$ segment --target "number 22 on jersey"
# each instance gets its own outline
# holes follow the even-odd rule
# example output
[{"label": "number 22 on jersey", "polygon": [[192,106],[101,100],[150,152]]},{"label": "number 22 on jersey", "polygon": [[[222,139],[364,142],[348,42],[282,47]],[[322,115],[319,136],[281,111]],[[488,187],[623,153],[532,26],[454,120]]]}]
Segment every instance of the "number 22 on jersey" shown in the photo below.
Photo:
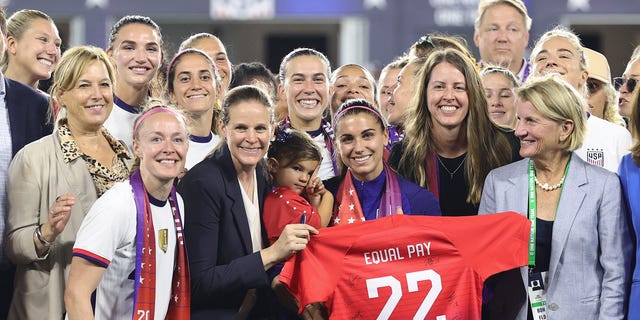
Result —
[{"label": "number 22 on jersey", "polygon": [[[425,319],[431,308],[442,290],[442,284],[440,275],[432,270],[423,270],[405,274],[408,292],[419,292],[419,282],[424,281],[431,281],[431,288],[427,293],[417,310],[413,318],[414,320]],[[385,276],[365,280],[369,299],[379,298],[379,293],[378,289],[384,287],[391,287],[391,293],[388,299],[377,318],[377,320],[382,320],[389,319],[397,305],[400,301],[403,295],[401,282],[396,278],[392,276]],[[446,315],[438,315],[435,320],[446,320]]]}]

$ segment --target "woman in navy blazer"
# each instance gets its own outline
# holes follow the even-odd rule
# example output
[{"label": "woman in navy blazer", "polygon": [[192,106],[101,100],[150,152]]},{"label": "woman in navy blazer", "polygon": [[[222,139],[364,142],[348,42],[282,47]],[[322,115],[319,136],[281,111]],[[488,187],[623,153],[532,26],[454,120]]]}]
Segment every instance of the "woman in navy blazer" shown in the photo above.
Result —
[{"label": "woman in navy blazer", "polygon": [[263,200],[268,188],[262,163],[273,134],[273,105],[265,92],[253,86],[240,86],[228,92],[222,105],[220,127],[224,141],[211,155],[188,171],[177,187],[185,202],[185,235],[191,275],[192,301],[192,319],[261,319],[270,317],[270,279],[266,271],[276,264],[305,248],[310,234],[314,234],[318,231],[310,226],[302,224],[288,225],[274,244],[269,247],[261,216]]},{"label": "woman in navy blazer", "polygon": [[[501,282],[497,289],[502,290],[508,287],[518,289],[523,298],[527,295],[526,288],[540,292],[537,279],[544,279],[546,291],[546,319],[621,319],[625,317],[629,283],[632,245],[618,177],[605,169],[588,164],[572,153],[581,145],[586,129],[586,119],[584,115],[584,103],[575,89],[555,75],[531,80],[519,89],[517,107],[518,121],[516,133],[521,142],[520,154],[526,159],[491,171],[486,179],[479,212],[488,213],[504,211],[516,211],[528,216],[535,223],[532,232],[535,251],[531,250],[529,271],[526,266],[520,269],[523,281]],[[524,319],[533,312],[526,302],[519,305],[507,305],[498,313],[506,315],[508,308],[515,308],[519,319]],[[529,301],[537,301],[530,294]],[[490,301],[495,305],[501,301]]]}]

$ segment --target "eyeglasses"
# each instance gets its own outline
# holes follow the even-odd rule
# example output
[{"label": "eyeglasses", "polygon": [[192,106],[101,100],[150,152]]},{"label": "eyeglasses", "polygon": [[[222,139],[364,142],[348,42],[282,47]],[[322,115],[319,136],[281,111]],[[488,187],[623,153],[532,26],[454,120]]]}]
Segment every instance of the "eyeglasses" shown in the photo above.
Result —
[{"label": "eyeglasses", "polygon": [[587,88],[590,94],[593,94],[600,90],[601,86],[602,88],[602,83],[598,81],[594,81],[588,80],[586,86],[587,84]]},{"label": "eyeglasses", "polygon": [[638,81],[637,79],[631,78],[616,77],[612,80],[614,80],[614,87],[616,91],[619,91],[622,86],[626,84],[627,86],[627,91],[632,92],[635,88]]}]

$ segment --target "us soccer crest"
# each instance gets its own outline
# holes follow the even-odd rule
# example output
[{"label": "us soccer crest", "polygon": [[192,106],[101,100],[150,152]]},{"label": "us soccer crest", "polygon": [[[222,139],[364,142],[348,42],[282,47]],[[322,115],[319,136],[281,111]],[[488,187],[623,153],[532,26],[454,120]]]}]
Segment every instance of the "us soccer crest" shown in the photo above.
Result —
[{"label": "us soccer crest", "polygon": [[158,231],[158,240],[157,240],[159,248],[165,253],[167,252],[168,246],[168,229],[161,229],[159,230]]},{"label": "us soccer crest", "polygon": [[604,154],[603,149],[588,149],[587,152],[587,162],[593,165],[599,166],[602,167],[604,166]]}]

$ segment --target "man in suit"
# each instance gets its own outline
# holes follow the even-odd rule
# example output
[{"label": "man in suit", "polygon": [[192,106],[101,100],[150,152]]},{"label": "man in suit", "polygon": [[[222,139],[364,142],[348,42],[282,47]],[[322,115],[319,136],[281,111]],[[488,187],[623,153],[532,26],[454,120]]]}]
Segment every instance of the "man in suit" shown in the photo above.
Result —
[{"label": "man in suit", "polygon": [[[13,156],[25,145],[51,133],[52,125],[48,115],[48,99],[44,94],[37,92],[25,85],[7,78],[0,71],[0,214],[0,245],[3,249],[0,253],[0,319],[6,319],[13,292],[13,280],[15,268],[4,254],[4,242],[5,224],[8,210],[7,189],[6,191],[9,164]],[[6,15],[4,8],[0,8],[0,56],[4,55],[6,28]]]}]

